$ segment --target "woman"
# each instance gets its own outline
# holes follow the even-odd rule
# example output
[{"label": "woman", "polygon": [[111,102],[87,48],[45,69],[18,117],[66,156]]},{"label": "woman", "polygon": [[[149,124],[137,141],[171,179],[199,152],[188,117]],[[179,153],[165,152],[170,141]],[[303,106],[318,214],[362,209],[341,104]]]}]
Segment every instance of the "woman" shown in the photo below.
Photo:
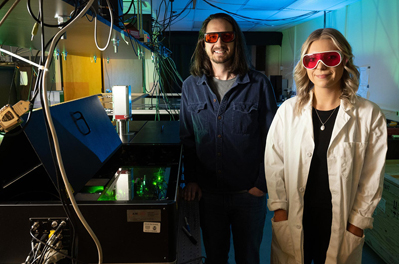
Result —
[{"label": "woman", "polygon": [[278,110],[268,134],[265,155],[265,163],[266,177],[269,194],[268,206],[270,211],[274,211],[272,222],[273,231],[271,261],[273,263],[351,263],[361,263],[362,249],[364,238],[363,229],[372,228],[372,215],[381,197],[387,141],[386,122],[385,117],[377,105],[356,95],[358,87],[359,72],[354,64],[351,47],[343,35],[335,29],[327,28],[313,31],[303,45],[301,52],[301,60],[295,67],[294,74],[298,95],[286,101]]}]

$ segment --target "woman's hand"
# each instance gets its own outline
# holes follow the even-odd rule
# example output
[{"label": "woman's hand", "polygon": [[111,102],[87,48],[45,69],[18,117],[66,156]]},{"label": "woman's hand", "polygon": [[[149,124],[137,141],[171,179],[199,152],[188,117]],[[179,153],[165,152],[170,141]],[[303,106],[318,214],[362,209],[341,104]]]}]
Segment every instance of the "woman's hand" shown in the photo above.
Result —
[{"label": "woman's hand", "polygon": [[277,209],[279,210],[274,211],[274,222],[278,222],[288,220],[288,215],[287,211],[282,209]]},{"label": "woman's hand", "polygon": [[356,226],[349,223],[348,223],[347,227],[347,231],[348,231],[356,236],[361,237],[363,237],[363,229],[356,227]]}]

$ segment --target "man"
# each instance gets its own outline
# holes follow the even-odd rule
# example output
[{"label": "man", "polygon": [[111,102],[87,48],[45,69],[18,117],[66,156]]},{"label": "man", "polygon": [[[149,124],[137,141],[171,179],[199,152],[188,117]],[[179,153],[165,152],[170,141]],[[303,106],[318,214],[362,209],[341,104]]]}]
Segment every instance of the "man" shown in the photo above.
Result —
[{"label": "man", "polygon": [[196,199],[200,200],[200,216],[203,239],[207,257],[207,264],[227,264],[230,244],[230,229],[233,235],[236,263],[259,264],[259,249],[261,244],[266,211],[266,186],[263,161],[266,137],[267,132],[277,108],[274,94],[271,84],[265,75],[250,69],[250,64],[246,54],[246,47],[242,32],[234,19],[225,13],[210,15],[204,22],[200,31],[191,69],[192,76],[188,77],[183,84],[180,118],[180,135],[184,148],[184,172],[186,183],[183,196],[188,201]]}]

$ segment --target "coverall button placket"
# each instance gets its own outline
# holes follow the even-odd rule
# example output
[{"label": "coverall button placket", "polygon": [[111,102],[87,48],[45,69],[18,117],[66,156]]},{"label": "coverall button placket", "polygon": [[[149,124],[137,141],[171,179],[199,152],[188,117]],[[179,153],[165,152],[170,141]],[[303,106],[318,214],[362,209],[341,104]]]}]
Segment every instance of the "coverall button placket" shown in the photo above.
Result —
[{"label": "coverall button placket", "polygon": [[223,132],[223,120],[222,115],[224,114],[226,107],[226,101],[227,99],[225,95],[221,101],[218,111],[217,116],[217,125],[216,123],[217,131],[217,138],[218,138],[216,146],[217,158],[216,165],[217,173],[220,177],[224,176],[222,174],[223,164],[221,155],[222,151],[223,143],[223,136],[222,138]]},{"label": "coverall button placket", "polygon": [[[219,145],[218,143],[217,153],[218,161],[217,161],[220,165],[222,160],[221,155],[222,157],[221,152],[221,144]],[[219,114],[217,118],[218,120],[218,125],[217,123],[218,128],[218,132],[220,128],[220,131],[223,124],[222,121],[222,116],[220,115]],[[221,138],[221,133],[217,136],[220,138]]]}]

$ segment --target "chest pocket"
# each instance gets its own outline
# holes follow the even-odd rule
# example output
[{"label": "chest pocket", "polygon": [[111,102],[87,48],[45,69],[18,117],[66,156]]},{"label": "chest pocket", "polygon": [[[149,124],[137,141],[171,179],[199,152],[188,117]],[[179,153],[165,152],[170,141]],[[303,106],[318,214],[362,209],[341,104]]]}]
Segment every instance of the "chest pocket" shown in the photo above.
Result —
[{"label": "chest pocket", "polygon": [[241,102],[239,103],[234,103],[233,106],[233,133],[240,134],[248,134],[257,129],[258,125],[258,104],[252,103],[247,103]]},{"label": "chest pocket", "polygon": [[196,103],[188,104],[187,108],[190,113],[191,113],[191,117],[193,122],[194,130],[198,133],[207,133],[209,128],[209,119],[208,117],[209,113],[207,113],[207,106],[206,102],[202,102],[200,103]]}]

